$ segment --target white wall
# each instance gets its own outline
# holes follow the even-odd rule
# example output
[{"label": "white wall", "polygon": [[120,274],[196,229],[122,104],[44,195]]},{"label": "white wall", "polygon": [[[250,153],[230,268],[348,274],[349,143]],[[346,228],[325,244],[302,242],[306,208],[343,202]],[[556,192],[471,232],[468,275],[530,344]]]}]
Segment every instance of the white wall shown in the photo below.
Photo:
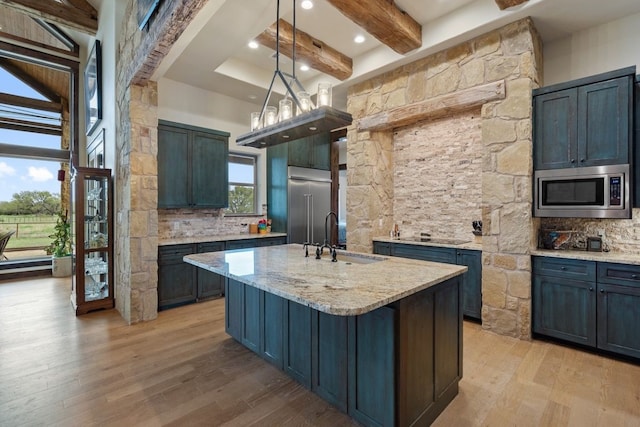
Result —
[{"label": "white wall", "polygon": [[544,68],[544,85],[550,85],[605,72],[634,65],[638,68],[637,73],[640,73],[640,32],[640,14],[636,14],[575,33],[566,38],[546,43],[543,48]]},{"label": "white wall", "polygon": [[[80,82],[81,89],[80,94],[80,148],[79,159],[82,166],[86,165],[86,148],[100,132],[104,128],[105,151],[104,155],[105,167],[115,171],[115,140],[116,118],[115,82],[116,76],[116,52],[119,42],[120,28],[126,0],[91,2],[98,9],[99,23],[99,28],[95,38],[91,38],[87,47],[81,51]],[[102,120],[89,136],[85,134],[84,111],[83,72],[87,59],[96,39],[101,42],[102,64]]]},{"label": "white wall", "polygon": [[165,78],[161,78],[158,83],[158,119],[192,125],[217,130],[230,132],[229,147],[230,152],[258,155],[257,168],[259,188],[258,193],[258,213],[261,213],[260,207],[267,203],[266,196],[266,150],[238,146],[235,141],[238,136],[249,131],[249,123],[250,113],[259,109],[259,105],[241,101],[217,93],[211,92],[179,82]]}]

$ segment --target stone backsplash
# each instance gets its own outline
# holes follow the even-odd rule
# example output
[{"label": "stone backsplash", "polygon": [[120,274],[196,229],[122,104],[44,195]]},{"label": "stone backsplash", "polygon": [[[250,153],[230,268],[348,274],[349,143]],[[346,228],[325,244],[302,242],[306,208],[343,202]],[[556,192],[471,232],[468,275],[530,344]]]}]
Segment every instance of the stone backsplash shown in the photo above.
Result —
[{"label": "stone backsplash", "polygon": [[540,218],[540,229],[570,230],[574,231],[571,238],[571,245],[580,248],[584,247],[583,245],[587,237],[594,237],[599,235],[602,230],[604,233],[603,244],[604,248],[617,253],[636,254],[640,255],[640,209],[633,209],[632,215],[633,219],[601,219],[579,218]]},{"label": "stone backsplash", "polygon": [[167,210],[158,210],[158,234],[159,240],[186,237],[191,237],[197,235],[217,236],[219,235],[240,234],[248,231],[248,224],[257,222],[264,217],[259,215],[241,216],[225,216],[224,209],[200,209],[196,210],[184,209],[175,209]]}]

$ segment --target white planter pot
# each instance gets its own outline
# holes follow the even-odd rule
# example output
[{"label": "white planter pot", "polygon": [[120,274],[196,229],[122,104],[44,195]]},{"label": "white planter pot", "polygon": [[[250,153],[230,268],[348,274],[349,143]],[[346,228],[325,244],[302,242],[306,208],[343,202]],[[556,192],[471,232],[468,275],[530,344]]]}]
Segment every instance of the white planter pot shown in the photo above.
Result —
[{"label": "white planter pot", "polygon": [[72,275],[72,255],[61,257],[52,257],[52,277],[67,277]]}]

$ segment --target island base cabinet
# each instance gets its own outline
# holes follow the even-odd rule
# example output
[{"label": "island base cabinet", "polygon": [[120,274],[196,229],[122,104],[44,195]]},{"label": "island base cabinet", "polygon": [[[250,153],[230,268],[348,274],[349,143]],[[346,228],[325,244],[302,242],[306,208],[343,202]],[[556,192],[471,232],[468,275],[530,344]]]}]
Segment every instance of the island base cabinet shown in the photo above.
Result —
[{"label": "island base cabinet", "polygon": [[636,327],[640,324],[640,287],[619,286],[608,284],[600,284],[598,288],[599,294],[597,310],[598,314],[598,323],[597,332],[598,348],[633,357],[640,359],[640,328]]},{"label": "island base cabinet", "polygon": [[393,426],[426,425],[431,424],[457,394],[459,381],[462,376],[462,306],[461,277],[459,276],[358,317],[330,315],[231,279],[226,279],[226,331],[238,341],[279,368],[329,402],[366,426]]}]

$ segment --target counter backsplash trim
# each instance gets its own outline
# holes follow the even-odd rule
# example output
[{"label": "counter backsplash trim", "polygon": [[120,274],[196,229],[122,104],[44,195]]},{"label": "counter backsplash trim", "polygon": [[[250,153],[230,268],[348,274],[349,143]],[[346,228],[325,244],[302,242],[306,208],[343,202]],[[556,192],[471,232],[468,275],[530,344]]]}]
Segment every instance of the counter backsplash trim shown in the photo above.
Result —
[{"label": "counter backsplash trim", "polygon": [[601,219],[579,218],[541,218],[540,223],[540,229],[575,230],[572,236],[572,249],[587,249],[580,245],[586,245],[587,238],[600,236],[604,232],[602,238],[603,248],[614,253],[623,253],[631,255],[640,255],[640,209],[633,209],[632,215],[632,219]]},{"label": "counter backsplash trim", "polygon": [[220,209],[200,209],[196,210],[182,209],[173,209],[171,210],[158,210],[158,239],[163,240],[176,238],[191,237],[201,235],[238,234],[249,233],[248,224],[253,223],[257,223],[261,217],[255,215],[243,216],[224,216],[224,210]]}]

